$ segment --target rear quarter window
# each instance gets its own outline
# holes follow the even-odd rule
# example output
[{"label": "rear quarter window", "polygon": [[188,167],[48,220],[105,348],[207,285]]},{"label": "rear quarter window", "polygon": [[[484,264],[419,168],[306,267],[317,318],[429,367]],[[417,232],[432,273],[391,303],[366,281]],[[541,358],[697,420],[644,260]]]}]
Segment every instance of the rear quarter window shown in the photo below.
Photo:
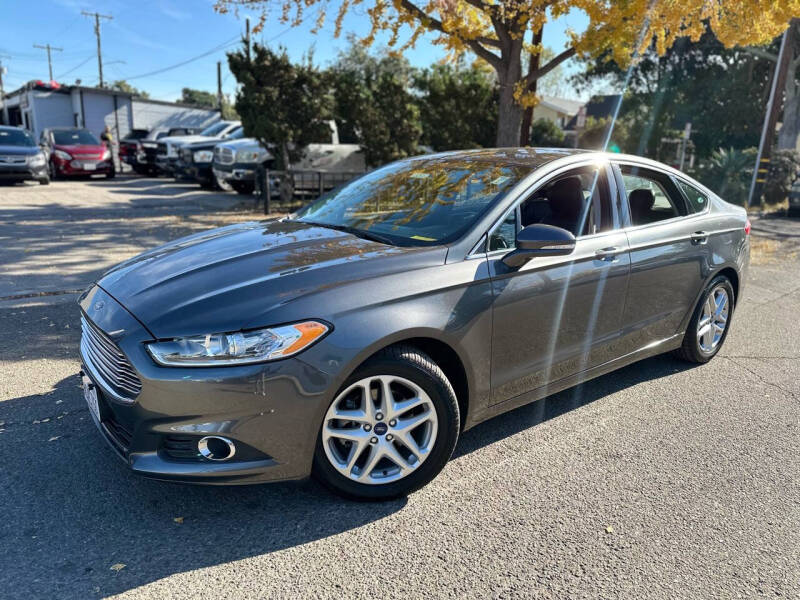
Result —
[{"label": "rear quarter window", "polygon": [[676,183],[686,198],[689,209],[692,213],[702,212],[707,206],[709,201],[708,196],[692,185],[685,182],[679,179],[676,179]]}]

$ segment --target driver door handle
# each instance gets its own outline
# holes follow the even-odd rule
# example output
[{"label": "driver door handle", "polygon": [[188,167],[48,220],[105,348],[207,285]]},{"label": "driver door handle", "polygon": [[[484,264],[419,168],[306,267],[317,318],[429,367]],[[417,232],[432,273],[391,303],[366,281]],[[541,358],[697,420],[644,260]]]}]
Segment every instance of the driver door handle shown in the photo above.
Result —
[{"label": "driver door handle", "polygon": [[595,255],[599,260],[612,260],[620,253],[620,248],[616,247],[608,247],[596,250]]},{"label": "driver door handle", "polygon": [[693,244],[704,244],[707,242],[708,236],[707,232],[703,231],[695,231],[691,236],[691,240]]}]

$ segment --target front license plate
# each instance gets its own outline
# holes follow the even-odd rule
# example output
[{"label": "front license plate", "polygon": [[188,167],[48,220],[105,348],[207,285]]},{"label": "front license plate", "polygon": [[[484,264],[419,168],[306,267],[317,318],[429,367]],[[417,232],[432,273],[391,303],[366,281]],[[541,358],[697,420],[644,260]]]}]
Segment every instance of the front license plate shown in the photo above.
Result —
[{"label": "front license plate", "polygon": [[96,387],[87,378],[83,378],[83,393],[91,414],[96,421],[100,422],[100,414],[98,400],[98,395]]},{"label": "front license plate", "polygon": [[87,162],[83,163],[83,169],[86,170],[95,170],[96,168],[96,164],[94,163],[85,163]]}]

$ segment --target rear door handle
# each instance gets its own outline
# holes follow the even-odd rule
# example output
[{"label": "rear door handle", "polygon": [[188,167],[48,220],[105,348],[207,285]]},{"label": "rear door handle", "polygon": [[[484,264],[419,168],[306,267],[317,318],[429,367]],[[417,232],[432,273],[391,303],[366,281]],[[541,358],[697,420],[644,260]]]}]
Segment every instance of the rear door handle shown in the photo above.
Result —
[{"label": "rear door handle", "polygon": [[596,250],[595,255],[599,260],[613,260],[621,250],[617,247],[607,247],[600,249]]},{"label": "rear door handle", "polygon": [[693,244],[705,244],[708,238],[708,234],[704,231],[695,231],[691,236],[691,240]]}]

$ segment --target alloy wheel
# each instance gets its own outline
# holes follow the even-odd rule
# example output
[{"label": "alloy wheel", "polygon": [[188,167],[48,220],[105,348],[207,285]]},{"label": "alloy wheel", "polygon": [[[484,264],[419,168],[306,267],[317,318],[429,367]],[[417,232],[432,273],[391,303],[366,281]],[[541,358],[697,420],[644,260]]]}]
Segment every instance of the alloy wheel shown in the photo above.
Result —
[{"label": "alloy wheel", "polygon": [[429,396],[421,387],[409,380],[398,376],[380,375],[360,379],[338,395],[327,411],[322,429],[322,442],[325,453],[332,466],[347,478],[362,484],[384,484],[402,479],[418,469],[429,455],[436,441],[438,426],[436,410]]},{"label": "alloy wheel", "polygon": [[703,306],[702,313],[697,323],[697,336],[699,347],[704,353],[709,354],[716,350],[726,330],[730,306],[728,291],[721,285],[712,289]]}]

